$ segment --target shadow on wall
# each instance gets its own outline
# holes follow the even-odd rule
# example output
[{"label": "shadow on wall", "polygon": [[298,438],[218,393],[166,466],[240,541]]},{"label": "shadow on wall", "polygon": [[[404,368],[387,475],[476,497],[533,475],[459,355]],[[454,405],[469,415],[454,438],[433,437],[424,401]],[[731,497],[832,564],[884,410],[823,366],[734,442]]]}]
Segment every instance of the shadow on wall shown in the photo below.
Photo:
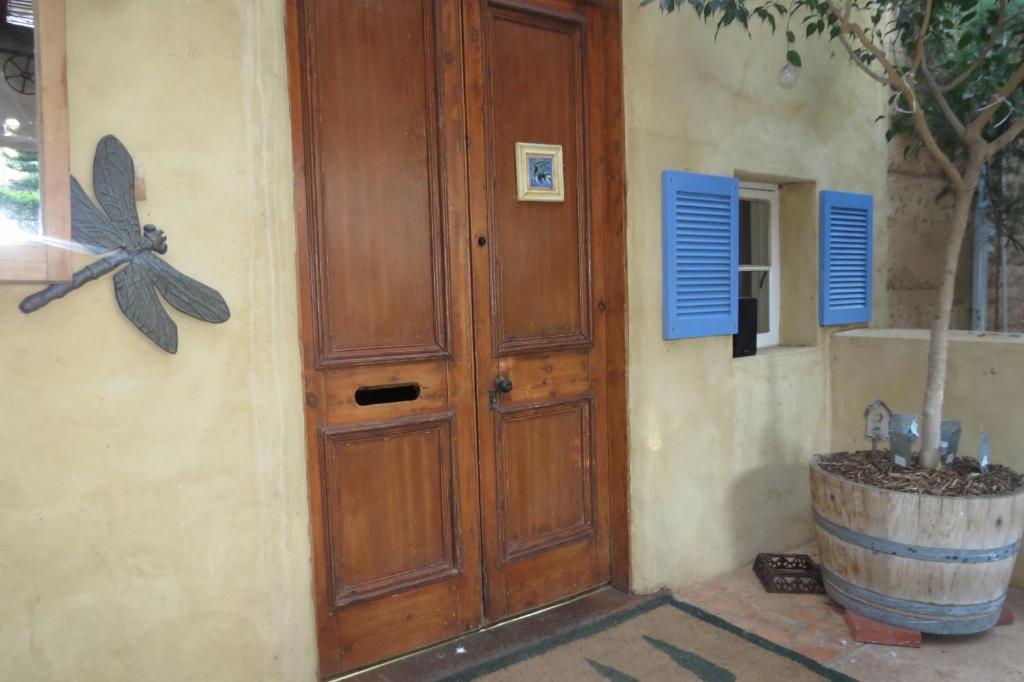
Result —
[{"label": "shadow on wall", "polygon": [[735,363],[756,362],[756,375],[747,378],[747,405],[737,405],[736,446],[731,456],[739,473],[730,489],[732,503],[728,507],[731,547],[736,548],[734,564],[738,566],[752,561],[758,552],[782,552],[813,538],[807,463],[815,449],[824,442],[824,379],[800,358],[754,358],[736,359]]},{"label": "shadow on wall", "polygon": [[730,510],[730,527],[733,538],[733,546],[747,548],[749,553],[735,558],[737,566],[752,562],[758,552],[784,552],[813,538],[807,463],[795,463],[768,465],[741,475],[732,487],[734,503]]},{"label": "shadow on wall", "polygon": [[730,456],[736,474],[729,489],[731,504],[727,508],[730,546],[734,549],[733,564],[737,566],[752,562],[759,552],[783,552],[813,539],[808,461],[815,453],[826,449],[828,441],[828,392],[822,357],[817,347],[772,349],[765,354],[733,359],[737,386],[734,451]]}]

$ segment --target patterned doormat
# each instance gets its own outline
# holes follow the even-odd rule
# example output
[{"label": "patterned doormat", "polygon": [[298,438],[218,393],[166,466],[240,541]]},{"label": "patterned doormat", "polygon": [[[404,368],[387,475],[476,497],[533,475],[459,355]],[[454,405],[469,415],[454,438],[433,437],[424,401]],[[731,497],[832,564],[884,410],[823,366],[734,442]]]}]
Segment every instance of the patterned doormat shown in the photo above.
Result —
[{"label": "patterned doormat", "polygon": [[855,681],[848,676],[825,667],[809,658],[750,633],[694,606],[664,596],[549,638],[521,650],[482,664],[449,678],[456,681],[467,680],[553,682],[573,682],[580,680],[623,682],[649,682],[667,680],[689,680],[705,682],[821,681]]}]

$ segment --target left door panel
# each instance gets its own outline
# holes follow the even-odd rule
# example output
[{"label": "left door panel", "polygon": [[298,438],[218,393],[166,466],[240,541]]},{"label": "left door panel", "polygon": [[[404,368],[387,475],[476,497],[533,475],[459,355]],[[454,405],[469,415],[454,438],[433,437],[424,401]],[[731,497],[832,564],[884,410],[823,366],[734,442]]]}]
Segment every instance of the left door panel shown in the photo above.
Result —
[{"label": "left door panel", "polygon": [[480,545],[469,281],[466,168],[460,4],[441,0],[290,0],[289,28],[302,328],[311,514],[321,676],[331,676],[450,637],[477,626],[481,619]]}]

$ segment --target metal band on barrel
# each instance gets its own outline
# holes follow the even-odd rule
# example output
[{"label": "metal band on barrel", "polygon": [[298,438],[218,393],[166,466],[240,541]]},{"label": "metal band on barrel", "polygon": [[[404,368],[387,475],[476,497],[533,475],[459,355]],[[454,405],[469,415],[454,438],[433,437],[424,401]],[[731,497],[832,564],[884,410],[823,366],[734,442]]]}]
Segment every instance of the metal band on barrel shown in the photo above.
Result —
[{"label": "metal band on barrel", "polygon": [[871,619],[909,629],[914,629],[935,634],[969,634],[987,630],[997,622],[1005,600],[1005,594],[996,600],[977,604],[951,605],[932,604],[908,600],[885,595],[855,585],[822,568],[822,574],[826,591],[832,599],[841,605]]},{"label": "metal band on barrel", "polygon": [[825,531],[843,541],[883,554],[925,561],[968,564],[993,562],[1013,558],[1020,550],[1020,541],[996,549],[963,549],[928,547],[905,544],[856,532],[832,522],[815,512],[814,517],[815,523]]}]

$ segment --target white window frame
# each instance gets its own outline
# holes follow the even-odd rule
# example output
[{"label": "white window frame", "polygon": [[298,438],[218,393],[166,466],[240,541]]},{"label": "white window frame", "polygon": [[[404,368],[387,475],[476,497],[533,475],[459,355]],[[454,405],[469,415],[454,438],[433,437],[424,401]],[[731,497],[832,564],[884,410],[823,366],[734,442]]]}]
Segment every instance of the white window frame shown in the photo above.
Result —
[{"label": "white window frame", "polygon": [[763,201],[770,204],[770,228],[769,232],[770,248],[770,266],[740,265],[739,272],[769,272],[769,331],[757,334],[757,347],[760,349],[779,345],[780,341],[779,327],[781,306],[780,293],[779,200],[779,186],[774,184],[747,182],[740,182],[739,200]]}]

